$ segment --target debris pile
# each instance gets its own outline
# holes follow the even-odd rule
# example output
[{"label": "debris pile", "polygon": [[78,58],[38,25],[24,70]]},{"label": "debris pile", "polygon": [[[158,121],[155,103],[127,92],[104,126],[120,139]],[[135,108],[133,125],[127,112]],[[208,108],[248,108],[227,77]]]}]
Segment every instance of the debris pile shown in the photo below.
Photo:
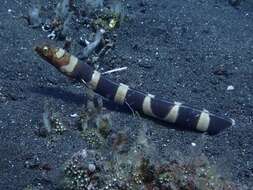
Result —
[{"label": "debris pile", "polygon": [[67,129],[63,120],[63,118],[60,113],[53,110],[54,109],[49,109],[48,105],[46,103],[42,116],[42,120],[43,121],[39,122],[37,134],[42,137],[46,137],[53,134],[61,134],[65,131],[67,130]]},{"label": "debris pile", "polygon": [[[97,156],[95,152],[88,152],[85,150],[81,150],[73,155],[71,159],[66,162],[63,171],[63,178],[61,178],[59,187],[61,188],[59,189],[78,190],[87,190],[85,189],[93,190],[98,189],[101,185],[99,173],[100,171],[98,164],[98,160],[96,159],[96,155]],[[96,164],[93,163],[96,161]]]},{"label": "debris pile", "polygon": [[[66,190],[78,189],[82,190],[91,189],[133,190],[138,189],[144,189],[148,190],[155,189],[167,190],[171,189],[176,190],[194,190],[198,189],[221,190],[235,190],[243,188],[226,180],[217,173],[204,155],[200,155],[192,160],[161,160],[158,155],[154,155],[154,145],[150,141],[145,132],[145,127],[141,127],[139,134],[134,139],[127,133],[123,131],[117,132],[107,129],[108,123],[107,117],[97,121],[98,128],[93,128],[93,132],[100,135],[100,139],[96,136],[91,137],[91,140],[100,141],[100,147],[91,146],[89,150],[82,150],[74,154],[71,159],[66,162],[60,184],[64,181],[64,186]],[[86,137],[84,140],[89,141]]]},{"label": "debris pile", "polygon": [[[79,54],[79,58],[86,59],[90,57],[94,52],[95,58],[91,59],[91,62],[95,62],[98,58],[103,56],[109,49],[113,47],[113,36],[115,35],[111,32],[114,30],[122,23],[125,16],[125,11],[121,2],[122,1],[108,1],[98,0],[94,1],[86,0],[83,4],[72,0],[62,0],[57,3],[53,13],[46,13],[45,10],[38,5],[33,5],[28,11],[28,15],[23,16],[31,27],[36,28],[41,27],[43,31],[48,33],[47,37],[52,40],[60,40],[65,42],[66,49],[80,49],[80,45],[82,49]],[[44,15],[48,15],[48,18],[44,18]]]}]

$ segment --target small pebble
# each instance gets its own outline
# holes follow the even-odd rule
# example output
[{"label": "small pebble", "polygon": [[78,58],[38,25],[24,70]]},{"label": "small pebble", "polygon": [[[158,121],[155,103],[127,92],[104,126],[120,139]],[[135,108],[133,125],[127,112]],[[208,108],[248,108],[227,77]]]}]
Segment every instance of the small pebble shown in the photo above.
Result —
[{"label": "small pebble", "polygon": [[96,170],[96,166],[94,164],[90,164],[89,163],[88,168],[90,172],[94,172]]},{"label": "small pebble", "polygon": [[196,143],[192,142],[191,144],[194,148],[196,145]]},{"label": "small pebble", "polygon": [[74,113],[75,114],[71,114],[70,117],[74,118],[78,117],[78,114]]},{"label": "small pebble", "polygon": [[230,85],[227,87],[228,92],[229,91],[231,91],[235,89],[234,86]]},{"label": "small pebble", "polygon": [[39,167],[40,163],[39,157],[36,155],[32,156],[32,157],[27,159],[24,164],[24,167],[30,169],[34,169]]}]

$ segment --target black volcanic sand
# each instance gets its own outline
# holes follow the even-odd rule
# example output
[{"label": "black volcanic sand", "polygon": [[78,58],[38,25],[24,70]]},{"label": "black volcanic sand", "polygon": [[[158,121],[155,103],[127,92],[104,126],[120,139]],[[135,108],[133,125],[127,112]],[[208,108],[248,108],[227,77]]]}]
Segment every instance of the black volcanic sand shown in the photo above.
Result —
[{"label": "black volcanic sand", "polygon": [[[121,129],[137,131],[136,123],[143,123],[147,128],[156,147],[156,153],[161,159],[168,160],[178,159],[179,155],[185,159],[191,159],[204,152],[213,166],[226,178],[240,184],[245,184],[250,187],[253,185],[253,50],[253,5],[251,1],[244,1],[237,7],[233,7],[225,0],[218,1],[208,0],[165,0],[161,1],[151,0],[145,1],[133,0],[128,2],[127,9],[128,19],[113,33],[117,34],[115,46],[104,63],[99,66],[109,69],[127,66],[128,70],[110,75],[114,80],[128,84],[143,91],[152,93],[174,101],[180,101],[201,108],[205,108],[220,115],[227,115],[236,120],[236,125],[215,136],[204,135],[195,132],[180,130],[175,130],[173,126],[161,124],[147,118],[138,119],[130,114],[114,111],[110,111],[114,129]],[[20,15],[27,14],[29,5],[34,1],[26,0],[2,0],[0,8],[0,104],[1,108],[0,117],[0,180],[0,189],[23,189],[27,184],[45,183],[48,189],[52,189],[52,184],[60,166],[75,152],[86,147],[86,142],[82,139],[77,131],[71,128],[53,142],[49,143],[47,139],[39,137],[36,133],[38,122],[41,121],[45,102],[48,102],[67,119],[71,120],[70,115],[81,110],[83,103],[83,89],[80,84],[74,83],[60,74],[53,68],[40,59],[33,50],[34,45],[47,40],[47,34],[40,29],[32,29]],[[37,161],[46,165],[44,169],[33,169],[25,167],[26,160]],[[42,2],[52,13],[56,3],[50,0]],[[229,85],[233,86],[234,90],[226,90]],[[54,42],[61,47],[63,42]],[[76,49],[72,54],[78,54]],[[109,62],[114,59],[113,65]],[[191,145],[196,142],[196,146]]]}]

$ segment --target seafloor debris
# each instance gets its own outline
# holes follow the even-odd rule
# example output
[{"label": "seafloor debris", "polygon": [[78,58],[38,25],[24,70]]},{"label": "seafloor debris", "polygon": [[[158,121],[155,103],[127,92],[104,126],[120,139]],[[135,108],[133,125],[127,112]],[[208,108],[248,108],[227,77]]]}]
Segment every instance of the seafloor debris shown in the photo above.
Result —
[{"label": "seafloor debris", "polygon": [[65,130],[66,132],[66,126],[65,126],[63,121],[62,120],[62,116],[61,118],[60,113],[49,110],[47,106],[45,106],[45,109],[43,114],[42,115],[42,121],[40,124],[39,122],[38,135],[42,137],[46,137],[51,134],[62,134]]},{"label": "seafloor debris", "polygon": [[122,22],[124,18],[124,12],[121,4],[116,4],[118,5],[114,5],[108,8],[106,8],[101,11],[97,12],[98,15],[96,19],[94,18],[92,21],[91,26],[95,29],[103,28],[106,30],[113,30],[119,26]]},{"label": "seafloor debris", "polygon": [[123,131],[122,133],[121,131],[117,133],[112,133],[111,137],[110,135],[110,140],[111,146],[113,151],[117,151],[119,153],[125,152],[129,150],[129,145],[128,147],[129,141],[129,139],[126,133],[126,132]]},{"label": "seafloor debris", "polygon": [[216,173],[214,169],[210,165],[206,159],[207,158],[200,157],[200,158],[191,162],[180,163],[176,161],[172,161],[165,164],[156,165],[152,165],[149,161],[144,159],[141,164],[139,170],[139,175],[135,176],[140,178],[146,189],[168,189],[183,190],[187,189],[188,190],[192,190],[196,189],[203,190],[207,189],[212,190],[221,190],[219,189],[233,190],[237,189],[236,185],[232,183],[225,180]]},{"label": "seafloor debris", "polygon": [[107,114],[103,115],[93,111],[94,112],[86,112],[86,114],[82,113],[80,114],[81,116],[78,121],[78,125],[81,130],[81,135],[84,140],[88,143],[89,147],[94,148],[92,149],[97,149],[101,147],[106,145],[105,140],[109,135],[111,132],[111,123],[110,116]]},{"label": "seafloor debris", "polygon": [[[81,40],[80,45],[84,46],[79,55],[84,59],[88,58],[87,62],[94,65],[97,69],[99,66],[98,59],[105,56],[114,45],[113,40],[115,36],[112,32],[115,29],[120,25],[125,17],[125,12],[122,1],[118,0],[107,1],[99,0],[93,1],[87,0],[83,3],[71,0],[59,0],[55,8],[53,7],[54,12],[49,12],[47,14],[43,8],[40,9],[36,7],[28,11],[30,16],[27,19],[29,23],[34,26],[42,26],[42,30],[48,33],[47,37],[52,40],[64,40],[64,48],[70,50],[71,46],[76,50],[77,42]],[[41,18],[40,15],[49,15],[49,18]]]},{"label": "seafloor debris", "polygon": [[105,145],[104,139],[97,130],[97,129],[93,127],[89,127],[87,128],[81,132],[81,135],[84,140],[85,140],[88,145],[89,148],[94,149],[99,149]]},{"label": "seafloor debris", "polygon": [[39,158],[38,155],[30,155],[32,156],[28,156],[26,159],[25,164],[24,162],[24,167],[30,169],[34,169],[46,171],[50,171],[52,169],[51,165],[47,163],[43,163]]},{"label": "seafloor debris", "polygon": [[110,116],[109,114],[105,114],[107,115],[102,115],[102,116],[97,118],[96,121],[96,125],[98,130],[102,137],[107,138],[111,132],[112,129],[110,128],[112,127]]},{"label": "seafloor debris", "polygon": [[213,72],[214,75],[227,77],[232,73],[229,73],[227,69],[226,69],[224,65],[220,65],[219,67],[215,68],[215,70]]},{"label": "seafloor debris", "polygon": [[[243,188],[226,180],[218,174],[208,161],[204,155],[201,155],[192,160],[179,161],[175,160],[169,161],[163,161],[156,158],[152,154],[148,149],[150,145],[146,136],[141,131],[140,135],[143,137],[137,137],[135,142],[131,143],[128,141],[122,140],[130,145],[130,149],[124,153],[113,150],[113,146],[105,146],[104,149],[90,150],[82,150],[74,154],[71,159],[66,162],[60,180],[60,188],[68,190],[76,190],[99,189],[103,190],[107,189],[116,190],[136,190],[136,189],[151,190],[233,190],[243,189]],[[109,141],[110,137],[106,139]]]},{"label": "seafloor debris", "polygon": [[103,40],[103,34],[106,32],[102,29],[101,29],[97,31],[95,37],[94,41],[93,42],[89,42],[86,40],[85,39],[86,43],[86,47],[84,48],[80,57],[81,59],[88,58],[88,57],[98,46],[101,42],[102,38]]},{"label": "seafloor debris", "polygon": [[51,19],[47,19],[45,23],[44,23],[42,27],[43,31],[50,32],[50,33],[48,36],[48,38],[53,39],[57,38],[60,39],[64,39],[70,35],[70,31],[71,29],[70,24],[71,26],[71,20],[73,16],[73,11],[72,9],[73,5],[73,1],[69,0],[61,0],[57,5],[55,11],[55,16]]},{"label": "seafloor debris", "polygon": [[[64,165],[57,183],[58,189],[71,190],[92,190],[99,189],[104,190],[108,189],[115,190],[134,190],[138,189],[149,190],[204,190],[239,190],[243,188],[226,180],[219,175],[208,161],[206,157],[202,155],[190,160],[163,160],[160,156],[155,154],[156,145],[152,143],[146,126],[139,125],[139,131],[136,135],[135,133],[122,130],[117,132],[112,126],[110,115],[106,114],[102,114],[100,108],[96,108],[93,104],[88,104],[87,108],[79,117],[79,124],[82,124],[81,131],[82,136],[87,143],[86,147],[73,155],[70,159],[66,161]],[[47,108],[43,115],[44,125],[51,129],[49,131],[62,132],[61,128],[62,124],[59,120],[59,116]],[[39,168],[44,167],[43,170],[50,170],[51,166],[45,165],[41,165],[36,157],[25,164],[29,168]],[[89,94],[90,101],[94,98],[94,94]]]},{"label": "seafloor debris", "polygon": [[100,107],[97,107],[95,106],[93,101],[88,100],[87,105],[82,111],[79,115],[79,117],[76,124],[77,128],[81,131],[83,131],[87,129],[88,127],[88,123],[92,123],[99,114],[101,111]]},{"label": "seafloor debris", "polygon": [[[70,36],[72,37],[77,35],[78,31],[84,30],[86,32],[94,32],[90,30],[95,28],[95,31],[99,31],[102,28],[106,30],[112,30],[116,28],[122,22],[125,15],[123,6],[121,1],[108,1],[98,0],[94,1],[86,0],[84,4],[78,4],[72,0],[61,0],[57,5],[55,9],[53,17],[46,20],[42,26],[43,31],[49,32],[51,33],[47,36],[51,39],[64,39]],[[41,23],[41,19],[39,15],[39,9],[32,9],[29,13],[31,22],[36,23]]]},{"label": "seafloor debris", "polygon": [[65,130],[66,132],[66,128],[65,125],[64,125],[62,120],[59,114],[60,113],[55,112],[57,113],[53,113],[50,118],[51,125],[53,130],[58,134],[62,134]]},{"label": "seafloor debris", "polygon": [[84,149],[74,154],[71,159],[66,162],[63,168],[63,175],[61,179],[60,180],[60,186],[59,184],[60,189],[73,190],[92,190],[99,189],[100,186],[101,188],[101,178],[99,174],[101,171],[101,167],[99,164],[101,156],[96,153],[92,151],[88,151]]},{"label": "seafloor debris", "polygon": [[127,67],[120,67],[122,68],[118,68],[107,71],[106,71],[101,74],[110,74],[116,72],[122,71],[127,69]]},{"label": "seafloor debris", "polygon": [[40,27],[42,23],[42,20],[40,14],[40,8],[38,7],[34,6],[30,8],[28,12],[28,17],[26,17],[29,25],[34,28]]},{"label": "seafloor debris", "polygon": [[41,11],[41,7],[36,5],[34,5],[30,7],[29,6],[28,13],[27,15],[22,15],[18,18],[22,18],[26,20],[29,26],[31,26],[33,28],[37,28],[41,26],[42,24]]}]

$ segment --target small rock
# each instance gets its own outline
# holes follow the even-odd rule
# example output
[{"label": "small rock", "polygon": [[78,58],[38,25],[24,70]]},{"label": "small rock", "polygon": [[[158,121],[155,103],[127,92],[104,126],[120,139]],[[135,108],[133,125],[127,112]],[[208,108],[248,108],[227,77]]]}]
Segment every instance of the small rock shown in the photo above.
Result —
[{"label": "small rock", "polygon": [[139,59],[138,62],[139,67],[146,68],[146,69],[150,69],[154,67],[154,65],[152,65],[152,63],[150,61]]},{"label": "small rock", "polygon": [[79,117],[79,115],[75,113],[73,114],[71,114],[70,117],[74,118]]},{"label": "small rock", "polygon": [[220,67],[213,71],[214,76],[215,75],[228,77],[227,76],[229,75],[228,71],[223,67],[225,66],[220,66]]},{"label": "small rock", "polygon": [[96,169],[96,168],[95,164],[90,164],[89,163],[88,168],[90,172],[94,172]]},{"label": "small rock", "polygon": [[235,89],[234,86],[230,85],[227,87],[228,92],[229,91],[231,91]]},{"label": "small rock", "polygon": [[28,158],[25,162],[25,168],[31,169],[35,169],[39,167],[40,163],[40,161],[37,155],[32,156],[34,157]]},{"label": "small rock", "polygon": [[194,148],[196,145],[196,143],[192,142],[191,144]]}]

